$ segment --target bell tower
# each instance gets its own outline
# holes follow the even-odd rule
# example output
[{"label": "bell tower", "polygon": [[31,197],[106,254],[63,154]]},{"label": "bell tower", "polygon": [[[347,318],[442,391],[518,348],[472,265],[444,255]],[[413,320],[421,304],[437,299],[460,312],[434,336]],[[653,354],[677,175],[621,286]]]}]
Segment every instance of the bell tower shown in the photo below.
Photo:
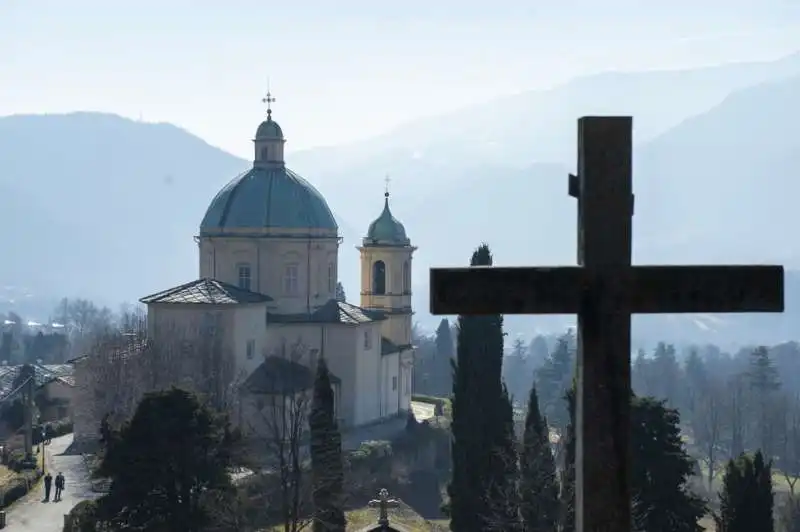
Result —
[{"label": "bell tower", "polygon": [[411,283],[412,259],[413,253],[417,248],[412,245],[406,234],[404,226],[392,215],[389,205],[388,176],[383,210],[379,217],[371,223],[360,247],[361,277],[360,305],[364,308],[384,312],[388,318],[382,323],[381,335],[398,346],[407,346],[411,344],[412,312],[411,298],[412,294]]}]

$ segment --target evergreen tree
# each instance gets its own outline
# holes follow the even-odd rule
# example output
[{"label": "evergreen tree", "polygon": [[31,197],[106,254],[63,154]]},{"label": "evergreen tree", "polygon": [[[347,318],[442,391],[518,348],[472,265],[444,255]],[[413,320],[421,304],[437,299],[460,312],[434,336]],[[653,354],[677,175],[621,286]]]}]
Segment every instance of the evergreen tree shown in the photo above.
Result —
[{"label": "evergreen tree", "polygon": [[754,420],[755,428],[754,433],[758,435],[757,441],[753,442],[754,446],[758,446],[768,457],[775,454],[775,441],[777,437],[777,426],[783,421],[774,419],[776,398],[775,396],[781,385],[778,373],[771,359],[768,349],[762,346],[751,352],[749,368],[747,375],[750,391],[753,401],[751,414]]},{"label": "evergreen tree", "polygon": [[492,477],[487,488],[487,497],[490,507],[491,516],[487,521],[485,529],[515,532],[522,530],[522,523],[520,518],[519,477],[517,442],[515,431],[513,408],[507,388],[503,385],[502,395],[498,400],[495,431],[494,435],[496,439],[492,446],[491,465]]},{"label": "evergreen tree", "polygon": [[723,481],[723,486],[720,496],[720,509],[718,514],[714,516],[717,532],[774,532],[773,513],[774,499],[771,476],[771,465],[765,462],[762,454],[759,450],[754,456],[742,454],[735,460],[729,461]]},{"label": "evergreen tree", "polygon": [[[452,430],[452,476],[448,487],[450,520],[450,529],[456,532],[481,532],[491,523],[493,511],[487,494],[489,486],[504,484],[494,480],[503,476],[503,471],[491,471],[496,462],[492,459],[494,446],[503,439],[497,436],[499,427],[504,432],[505,427],[498,415],[499,399],[503,396],[501,380],[503,345],[502,315],[463,315],[458,317],[457,359],[453,361]],[[492,264],[492,257],[488,246],[482,245],[472,255],[471,266],[488,266]]]},{"label": "evergreen tree", "polygon": [[452,386],[452,376],[451,361],[453,360],[455,347],[449,321],[444,317],[437,328],[435,335],[435,350],[433,362],[430,373],[430,377],[433,388],[436,395],[444,395]]},{"label": "evergreen tree", "polygon": [[669,406],[675,408],[679,406],[678,401],[678,395],[681,373],[681,369],[677,361],[675,347],[671,344],[667,344],[660,342],[656,348],[653,359],[653,370],[658,379],[655,379],[656,389],[653,395],[660,399],[665,400]]},{"label": "evergreen tree", "polygon": [[[703,501],[691,492],[688,483],[693,467],[693,461],[686,452],[680,437],[680,419],[677,411],[666,407],[663,402],[650,398],[632,397],[631,410],[631,444],[633,465],[631,479],[632,499],[636,529],[651,532],[702,532],[697,522],[705,513],[706,507]],[[575,451],[572,427],[575,423],[575,392],[574,388],[566,395],[571,418],[568,437],[561,505],[562,531],[574,531],[574,469]]]},{"label": "evergreen tree", "polygon": [[693,473],[694,462],[685,450],[680,431],[680,418],[677,410],[666,407],[665,402],[650,398],[633,397],[631,407],[631,436],[633,465],[631,482],[640,528],[649,532],[699,532],[703,529],[696,523],[706,513],[705,503],[690,490],[688,482]]},{"label": "evergreen tree", "polygon": [[559,496],[559,532],[575,532],[575,501],[576,473],[575,469],[576,459],[576,409],[575,378],[571,387],[566,391],[564,399],[567,405],[570,420],[562,433],[562,439],[559,443],[562,447],[561,472],[561,490]]},{"label": "evergreen tree", "polygon": [[313,532],[344,532],[346,525],[343,503],[343,492],[344,478],[341,437],[335,417],[334,395],[330,379],[330,375],[325,359],[321,357],[318,362],[311,409],[309,416],[311,465],[314,512]]},{"label": "evergreen tree", "polygon": [[105,454],[96,475],[112,479],[110,491],[98,501],[99,516],[110,529],[198,531],[220,519],[220,503],[232,500],[234,492],[228,470],[233,464],[233,453],[236,436],[228,430],[226,418],[214,414],[189,392],[174,388],[170,390],[145,395],[129,423],[115,434],[104,424]]},{"label": "evergreen tree", "polygon": [[503,361],[503,379],[507,386],[512,397],[512,405],[527,395],[531,382],[530,378],[531,374],[528,365],[528,354],[527,347],[521,338],[517,338],[514,342],[511,352]]},{"label": "evergreen tree", "polygon": [[558,521],[559,488],[556,476],[556,467],[549,440],[549,430],[546,419],[540,413],[536,388],[532,386],[529,396],[520,463],[520,509],[526,532],[555,532]]},{"label": "evergreen tree", "polygon": [[544,364],[536,373],[535,384],[539,393],[540,407],[552,425],[562,430],[568,422],[569,416],[563,398],[569,387],[575,371],[575,363],[576,341],[574,334],[570,331],[558,338],[556,346]]}]

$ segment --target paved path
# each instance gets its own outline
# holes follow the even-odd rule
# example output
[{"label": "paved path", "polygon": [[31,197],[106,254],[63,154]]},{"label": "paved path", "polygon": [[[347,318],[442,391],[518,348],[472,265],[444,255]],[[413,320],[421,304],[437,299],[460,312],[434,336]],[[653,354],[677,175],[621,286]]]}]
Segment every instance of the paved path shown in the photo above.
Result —
[{"label": "paved path", "polygon": [[83,500],[95,498],[99,495],[92,492],[87,470],[81,455],[62,455],[72,442],[72,434],[53,439],[51,444],[46,447],[46,460],[49,470],[54,477],[60,471],[65,475],[65,488],[61,502],[43,502],[43,487],[41,483],[25,497],[7,509],[7,530],[25,532],[61,532],[63,528],[64,516],[78,503]]}]

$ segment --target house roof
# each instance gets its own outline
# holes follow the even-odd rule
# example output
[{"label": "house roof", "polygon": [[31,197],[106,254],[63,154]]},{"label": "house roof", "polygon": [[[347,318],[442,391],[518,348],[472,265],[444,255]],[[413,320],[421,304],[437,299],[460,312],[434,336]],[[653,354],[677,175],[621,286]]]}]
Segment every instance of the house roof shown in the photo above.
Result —
[{"label": "house roof", "polygon": [[268,302],[273,300],[269,296],[240,288],[234,285],[210,278],[202,278],[141,298],[140,302],[147,304],[196,304],[229,305]]},{"label": "house roof", "polygon": [[[58,379],[71,380],[74,371],[73,366],[66,364],[42,365],[36,364],[32,364],[35,386],[39,387],[53,380]],[[0,398],[6,397],[14,388],[13,386],[22,369],[22,365],[14,366],[0,366]]]},{"label": "house roof", "polygon": [[412,344],[399,345],[382,336],[381,341],[381,355],[387,355],[392,354],[408,350],[413,348]]},{"label": "house roof", "polygon": [[332,324],[355,325],[377,321],[385,319],[384,313],[377,311],[365,309],[348,303],[331,299],[319,308],[310,313],[290,314],[268,314],[267,321],[275,323],[319,323]]},{"label": "house roof", "polygon": [[[290,395],[313,388],[316,373],[310,367],[282,357],[268,356],[248,377],[241,386],[246,392],[257,394],[286,394]],[[331,384],[339,384],[342,380],[330,373]]]}]

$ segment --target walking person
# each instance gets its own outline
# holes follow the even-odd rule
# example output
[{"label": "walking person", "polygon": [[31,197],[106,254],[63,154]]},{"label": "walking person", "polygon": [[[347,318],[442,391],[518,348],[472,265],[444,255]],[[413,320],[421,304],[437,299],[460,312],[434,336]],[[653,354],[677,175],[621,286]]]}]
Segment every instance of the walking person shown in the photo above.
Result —
[{"label": "walking person", "polygon": [[48,502],[50,499],[50,495],[52,484],[53,479],[50,473],[48,472],[47,472],[44,478],[45,496],[45,502]]},{"label": "walking person", "polygon": [[65,479],[62,472],[59,472],[55,479],[55,489],[56,487],[55,496],[55,501],[60,501],[62,496],[62,492],[65,484]]}]

